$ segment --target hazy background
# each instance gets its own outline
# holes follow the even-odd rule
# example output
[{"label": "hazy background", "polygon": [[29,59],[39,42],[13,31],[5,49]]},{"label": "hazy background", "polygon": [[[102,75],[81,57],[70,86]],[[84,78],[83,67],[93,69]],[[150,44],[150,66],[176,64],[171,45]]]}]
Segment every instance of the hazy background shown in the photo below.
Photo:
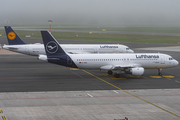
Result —
[{"label": "hazy background", "polygon": [[47,24],[49,19],[53,19],[53,24],[66,25],[170,25],[175,26],[180,25],[180,0],[0,0],[0,25],[11,24],[24,24]]}]

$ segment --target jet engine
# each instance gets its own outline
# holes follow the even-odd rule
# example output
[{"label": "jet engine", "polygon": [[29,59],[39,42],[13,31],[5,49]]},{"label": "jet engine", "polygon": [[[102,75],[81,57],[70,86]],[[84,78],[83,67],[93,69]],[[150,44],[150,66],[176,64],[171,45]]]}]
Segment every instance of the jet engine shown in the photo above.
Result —
[{"label": "jet engine", "polygon": [[38,58],[40,60],[47,61],[47,56],[45,55],[39,55]]},{"label": "jet engine", "polygon": [[125,69],[125,73],[128,74],[135,75],[136,76],[140,76],[144,74],[144,68],[140,67],[135,67],[137,68],[131,68]]}]

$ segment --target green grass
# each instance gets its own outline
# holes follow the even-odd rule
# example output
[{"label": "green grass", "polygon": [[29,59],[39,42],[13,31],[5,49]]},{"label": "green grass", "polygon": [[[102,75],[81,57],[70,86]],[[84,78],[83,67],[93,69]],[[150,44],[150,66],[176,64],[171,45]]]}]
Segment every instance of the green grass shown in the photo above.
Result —
[{"label": "green grass", "polygon": [[[52,34],[56,39],[61,40],[59,39],[68,40],[80,40],[97,41],[111,41],[119,43],[121,42],[125,42],[142,43],[150,43],[167,44],[180,44],[180,36],[172,36],[154,35],[138,35],[122,34],[118,34],[100,33],[101,34],[97,33],[90,34],[88,33],[84,33],[66,32],[52,32]],[[41,40],[41,36],[40,31],[25,31],[17,30],[15,31],[21,38],[25,38],[26,35],[31,35],[31,38],[40,38]],[[4,35],[1,37],[5,37],[5,31],[1,30],[0,29],[0,34]],[[76,34],[78,34],[78,37],[76,37]]]},{"label": "green grass", "polygon": [[153,35],[137,35],[117,34],[113,34],[101,33],[99,36],[99,33],[95,33],[91,34],[87,33],[77,33],[78,35],[78,37],[76,37],[76,33],[70,33],[56,32],[52,32],[53,36],[57,39],[61,39],[76,40],[81,40],[98,41],[107,41],[120,42],[126,42],[143,43],[151,43],[168,44],[178,44],[178,41],[180,44],[180,36],[169,36]]},{"label": "green grass", "polygon": [[[86,28],[60,28],[63,30],[81,30],[96,31],[102,31],[102,29],[106,29],[108,31],[117,31],[132,32],[152,32],[167,33],[180,33],[180,27],[94,27],[90,28],[92,27],[88,28],[88,27]],[[60,29],[58,28],[52,28],[55,29]]]}]

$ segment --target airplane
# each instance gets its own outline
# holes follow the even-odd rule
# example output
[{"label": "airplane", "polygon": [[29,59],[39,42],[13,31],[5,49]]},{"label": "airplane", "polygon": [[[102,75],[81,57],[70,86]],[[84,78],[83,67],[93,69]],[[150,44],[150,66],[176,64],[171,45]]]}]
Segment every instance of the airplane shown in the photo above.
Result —
[{"label": "airplane", "polygon": [[[135,52],[128,47],[124,45],[116,44],[62,44],[62,48],[67,52],[73,54],[80,54],[95,53],[93,54],[102,53],[133,53]],[[31,44],[27,44],[23,42],[20,38],[14,31],[10,26],[4,26],[6,33],[9,45],[4,45],[3,48],[7,50],[9,50],[15,52],[22,53],[27,55],[38,56],[40,53],[41,55],[43,54],[45,55],[46,53],[45,52],[44,45],[39,43]]]},{"label": "airplane", "polygon": [[63,66],[82,69],[92,69],[103,70],[107,70],[110,75],[115,71],[114,77],[118,78],[120,77],[120,73],[122,72],[136,76],[140,76],[144,74],[144,69],[158,69],[158,75],[162,76],[161,70],[165,68],[169,68],[177,66],[179,63],[169,55],[165,54],[157,53],[137,53],[109,54],[69,54],[63,50],[60,44],[53,37],[48,31],[41,31],[41,33],[46,53],[46,55],[41,55],[39,56],[39,60],[43,60],[48,62],[50,63],[57,64]]}]

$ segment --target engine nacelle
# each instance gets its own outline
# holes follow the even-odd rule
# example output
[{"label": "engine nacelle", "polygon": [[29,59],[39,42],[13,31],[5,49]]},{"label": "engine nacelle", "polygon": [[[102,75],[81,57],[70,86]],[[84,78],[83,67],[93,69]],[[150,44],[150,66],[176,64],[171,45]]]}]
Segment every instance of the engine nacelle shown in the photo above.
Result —
[{"label": "engine nacelle", "polygon": [[140,76],[144,74],[144,68],[140,67],[135,67],[137,68],[130,68],[125,70],[125,73],[130,74],[136,76]]},{"label": "engine nacelle", "polygon": [[39,55],[38,58],[40,60],[47,61],[47,55]]}]

